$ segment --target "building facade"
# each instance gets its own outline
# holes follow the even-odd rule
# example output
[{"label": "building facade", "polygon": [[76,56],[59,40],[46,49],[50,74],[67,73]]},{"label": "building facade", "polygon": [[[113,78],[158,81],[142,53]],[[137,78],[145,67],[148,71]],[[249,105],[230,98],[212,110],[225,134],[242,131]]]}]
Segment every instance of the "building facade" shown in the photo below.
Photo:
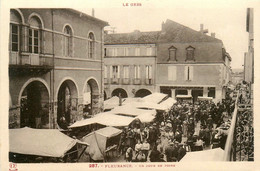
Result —
[{"label": "building facade", "polygon": [[248,33],[248,53],[247,51],[244,55],[244,80],[251,83],[254,83],[254,32],[253,28],[254,26],[253,22],[254,18],[253,15],[254,13],[253,8],[248,8],[247,11],[246,26],[246,30]]},{"label": "building facade", "polygon": [[198,100],[198,96],[208,97],[212,97],[215,102],[220,101],[225,98],[225,93],[227,85],[230,79],[230,66],[231,58],[224,48],[221,40],[215,38],[214,33],[210,36],[205,34],[202,25],[200,31],[196,31],[192,29],[170,20],[168,20],[162,24],[162,30],[157,42],[157,86],[160,92],[168,94],[174,98],[178,95],[185,95],[192,96],[194,102]]},{"label": "building facade", "polygon": [[113,96],[120,96],[124,98],[129,97],[143,97],[156,91],[156,43],[159,32],[141,32],[136,30],[132,33],[114,34],[105,34],[105,56],[104,60],[105,66],[104,78],[106,99]]},{"label": "building facade", "polygon": [[89,111],[93,114],[98,113],[102,106],[103,94],[102,61],[103,63],[103,29],[108,23],[88,15],[72,9],[11,9],[10,16],[9,61],[9,91],[10,95],[9,124],[9,128],[14,128],[27,126],[34,128],[56,128],[63,116],[68,124],[82,118],[83,111],[87,104]]},{"label": "building facade", "polygon": [[[230,80],[231,69],[230,66],[231,58],[224,48],[221,40],[215,38],[213,33],[211,37],[203,33],[203,27],[200,31],[196,31],[168,19],[162,26],[161,31],[147,32],[142,32],[136,31],[132,33],[116,34],[107,34],[105,37],[105,42],[106,54],[104,62],[107,67],[105,76],[108,80],[105,86],[105,90],[109,97],[117,94],[112,92],[120,88],[127,93],[120,94],[127,94],[127,97],[139,97],[138,90],[143,89],[151,90],[149,92],[160,92],[165,93],[174,98],[178,95],[187,95],[192,97],[195,102],[199,96],[208,97],[213,97],[214,101],[217,102],[225,98],[225,93],[227,85]],[[143,81],[138,85],[133,81],[129,81],[129,85],[122,82],[116,83],[108,79],[119,78],[125,78],[124,73],[124,66],[129,66],[130,80],[135,80],[137,73],[135,69],[137,65],[142,65],[141,73]],[[153,54],[149,56],[141,54],[142,48],[148,51],[149,46],[154,47]],[[114,66],[121,66],[120,74],[114,76]],[[149,78],[148,66],[151,66],[153,75]],[[152,79],[152,85],[147,85],[146,79]],[[131,51],[132,55],[128,54]]]}]

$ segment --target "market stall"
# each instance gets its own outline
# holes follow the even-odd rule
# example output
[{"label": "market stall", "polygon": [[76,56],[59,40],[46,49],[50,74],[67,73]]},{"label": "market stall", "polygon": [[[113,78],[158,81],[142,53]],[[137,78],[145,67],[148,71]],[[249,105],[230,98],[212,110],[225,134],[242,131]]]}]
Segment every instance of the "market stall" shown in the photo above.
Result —
[{"label": "market stall", "polygon": [[91,145],[89,147],[86,151],[90,156],[92,160],[98,161],[102,160],[103,161],[107,161],[113,154],[117,148],[120,138],[121,130],[113,127],[107,127],[100,129],[90,133],[82,138],[81,140]]},{"label": "market stall", "polygon": [[[84,152],[88,144],[80,141],[76,139],[71,138],[55,129],[34,129],[26,127],[25,128],[13,129],[9,129],[9,143],[10,161],[19,162],[23,162],[27,163],[36,161],[36,159],[43,159],[38,162],[47,162],[51,158],[58,158],[62,161],[67,160],[68,156],[71,160],[73,158],[74,161],[78,161],[81,156],[77,153],[80,151]],[[77,144],[83,145],[84,150],[78,148]]]},{"label": "market stall", "polygon": [[181,101],[192,102],[193,101],[193,97],[190,95],[177,95],[176,97],[177,101]]}]

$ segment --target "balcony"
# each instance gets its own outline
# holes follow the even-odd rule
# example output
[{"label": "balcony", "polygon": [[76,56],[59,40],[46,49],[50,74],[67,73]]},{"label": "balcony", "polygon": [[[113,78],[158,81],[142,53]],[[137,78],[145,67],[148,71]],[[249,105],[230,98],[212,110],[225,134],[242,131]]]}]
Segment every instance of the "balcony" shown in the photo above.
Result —
[{"label": "balcony", "polygon": [[122,81],[123,81],[122,84],[129,84],[130,83],[130,79],[128,78],[123,78]]},{"label": "balcony", "polygon": [[145,84],[148,85],[152,85],[153,84],[153,80],[151,79],[145,79]]},{"label": "balcony", "polygon": [[141,83],[141,79],[137,78],[133,79],[133,84],[136,85],[140,85]]},{"label": "balcony", "polygon": [[111,84],[119,84],[120,79],[118,78],[111,78]]},{"label": "balcony", "polygon": [[44,74],[50,71],[53,67],[53,58],[51,54],[37,54],[22,52],[23,53],[15,52],[9,52],[9,74],[19,74],[19,75],[23,74],[36,73],[40,74]]}]

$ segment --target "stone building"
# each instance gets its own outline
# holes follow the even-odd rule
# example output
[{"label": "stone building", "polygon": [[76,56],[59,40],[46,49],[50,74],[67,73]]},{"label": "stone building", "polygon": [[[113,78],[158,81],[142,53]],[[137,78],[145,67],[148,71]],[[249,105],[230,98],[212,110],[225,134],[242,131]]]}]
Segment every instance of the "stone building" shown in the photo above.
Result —
[{"label": "stone building", "polygon": [[156,91],[156,42],[160,32],[141,32],[137,30],[131,33],[113,34],[105,34],[105,56],[104,60],[105,66],[104,78],[105,88],[105,93],[107,97],[116,96],[120,94],[122,98],[129,97],[143,97]]},{"label": "stone building", "polygon": [[248,33],[248,53],[247,51],[244,55],[244,80],[251,83],[254,83],[254,28],[254,22],[253,24],[254,18],[253,14],[254,14],[253,8],[248,8],[247,11],[246,26],[246,30]]},{"label": "stone building", "polygon": [[216,38],[214,33],[210,36],[206,35],[202,24],[199,32],[170,20],[168,20],[162,24],[162,28],[161,33],[158,39],[157,46],[157,86],[160,92],[166,93],[174,98],[178,95],[187,95],[193,97],[193,101],[197,100],[198,96],[213,97],[215,102],[220,101],[225,98],[225,93],[227,85],[230,79],[230,66],[231,58],[227,52],[226,52],[222,41]]},{"label": "stone building", "polygon": [[82,118],[83,110],[87,104],[90,113],[94,114],[98,112],[102,106],[103,94],[103,80],[102,75],[103,65],[103,29],[108,23],[78,11],[71,9],[26,9],[10,9],[10,16],[9,60],[9,91],[10,95],[9,124],[9,128],[14,128],[27,126],[34,128],[56,128],[62,117],[64,117],[67,123],[71,123]]},{"label": "stone building", "polygon": [[[230,67],[231,57],[226,51],[221,40],[216,38],[214,33],[210,36],[206,35],[202,24],[200,31],[196,31],[173,21],[167,20],[162,26],[161,31],[145,32],[136,31],[132,33],[110,34],[105,35],[105,43],[106,53],[104,61],[106,66],[106,74],[105,91],[108,97],[115,95],[120,91],[121,96],[126,97],[136,97],[140,96],[137,90],[147,90],[151,92],[160,92],[165,93],[174,98],[178,95],[185,95],[193,97],[193,101],[197,101],[198,96],[213,97],[215,102],[220,101],[224,98],[227,85],[230,80],[231,69]],[[138,71],[138,65],[140,65],[141,81],[139,85],[135,83]],[[152,68],[151,77],[148,76],[149,71],[148,66]],[[125,78],[129,80],[127,83],[124,82]],[[151,84],[146,84],[149,79]],[[143,91],[142,96],[147,94]],[[116,77],[117,81],[113,81]]]}]

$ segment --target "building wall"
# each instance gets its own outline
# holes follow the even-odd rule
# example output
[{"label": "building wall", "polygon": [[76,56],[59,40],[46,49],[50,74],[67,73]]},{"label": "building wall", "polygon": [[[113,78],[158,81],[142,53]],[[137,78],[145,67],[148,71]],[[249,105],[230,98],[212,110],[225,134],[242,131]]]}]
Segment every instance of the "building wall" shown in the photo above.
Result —
[{"label": "building wall", "polygon": [[[105,91],[107,95],[107,97],[111,97],[112,92],[116,89],[120,88],[124,89],[127,93],[128,97],[134,97],[136,92],[141,89],[146,89],[150,91],[151,92],[155,92],[156,76],[156,56],[155,45],[133,44],[129,44],[127,45],[105,45],[106,50],[113,48],[123,48],[127,49],[128,47],[135,48],[145,48],[152,47],[153,49],[150,55],[140,56],[141,55],[132,56],[128,56],[125,52],[125,56],[117,56],[117,54],[114,55],[116,56],[106,56],[104,59],[104,64],[107,68],[107,78],[105,78]],[[111,70],[111,66],[120,66],[120,79],[118,84],[113,84],[111,81],[112,75]],[[152,66],[152,82],[151,84],[147,84],[146,79],[146,68],[145,70],[146,65]],[[134,82],[135,74],[134,70],[134,66],[140,66],[140,84],[135,84]],[[123,66],[129,66],[129,83],[125,84],[123,81],[123,74],[124,76]]]},{"label": "building wall", "polygon": [[[23,23],[21,23],[21,49],[19,49],[19,53],[10,51],[10,64],[20,66],[24,66],[25,63],[19,62],[27,58],[28,67],[36,66],[40,68],[44,68],[46,64],[42,65],[41,60],[48,61],[47,66],[52,67],[51,71],[44,74],[25,74],[21,76],[10,75],[10,95],[12,100],[12,104],[9,116],[10,120],[16,118],[18,125],[13,127],[19,127],[20,112],[19,109],[19,95],[22,88],[28,80],[36,79],[46,82],[46,87],[50,92],[49,102],[50,110],[50,123],[48,127],[52,128],[56,127],[57,111],[57,96],[59,88],[63,81],[72,80],[76,86],[77,97],[73,100],[76,105],[72,114],[73,119],[81,119],[82,116],[75,116],[79,114],[82,114],[83,92],[88,80],[94,80],[96,83],[99,90],[95,92],[95,96],[99,97],[98,102],[95,106],[95,110],[100,110],[103,104],[103,80],[102,76],[103,44],[103,29],[104,23],[101,23],[93,18],[84,16],[67,9],[17,9],[23,19]],[[40,54],[34,54],[28,53],[28,36],[29,18],[33,15],[39,17],[42,23],[42,28],[40,29],[42,37]],[[66,25],[70,26],[72,30],[72,56],[64,56],[64,32],[63,30]],[[88,36],[91,31],[94,35],[95,45],[93,58],[88,57]],[[38,57],[40,64],[34,64],[29,62]],[[93,112],[97,113],[98,111]]]}]

